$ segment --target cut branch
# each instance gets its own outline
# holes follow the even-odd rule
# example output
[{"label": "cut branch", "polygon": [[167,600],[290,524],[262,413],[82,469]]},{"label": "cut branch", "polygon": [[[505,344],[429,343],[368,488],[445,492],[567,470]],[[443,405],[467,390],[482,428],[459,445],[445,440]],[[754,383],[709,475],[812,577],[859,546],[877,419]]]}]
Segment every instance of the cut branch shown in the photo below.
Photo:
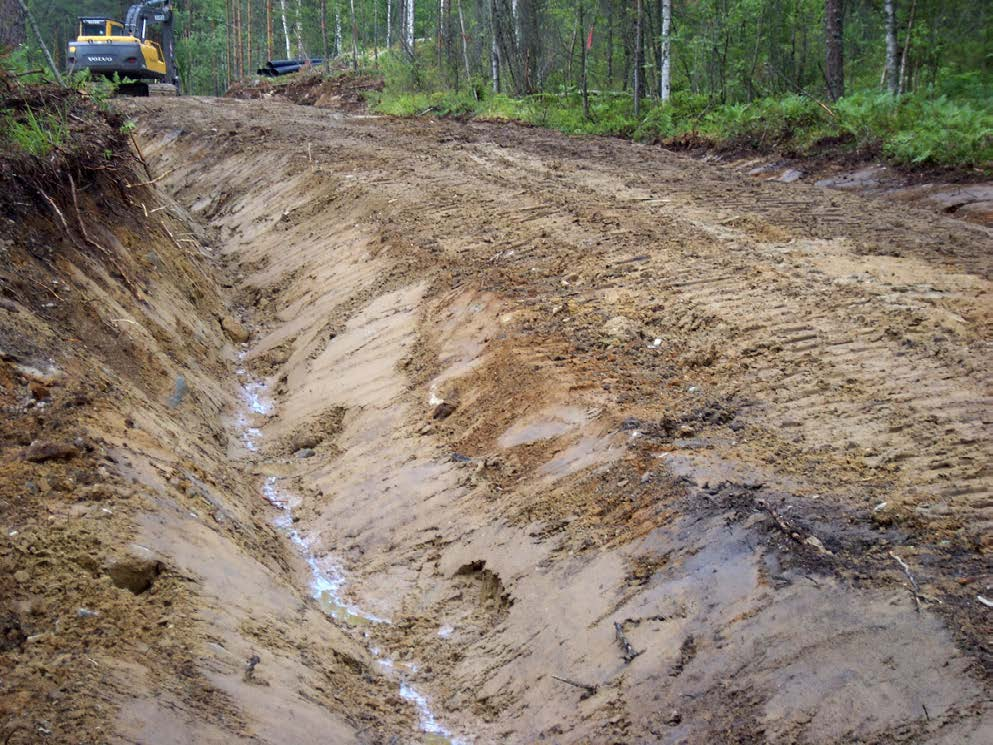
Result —
[{"label": "cut branch", "polygon": [[911,592],[915,602],[915,606],[918,613],[921,611],[921,595],[920,588],[907,563],[892,551],[888,553],[900,566],[910,583]]},{"label": "cut branch", "polygon": [[579,688],[585,691],[583,698],[587,698],[596,694],[598,690],[598,686],[594,684],[587,684],[579,682],[566,678],[555,675],[550,676],[556,680],[571,686]]},{"label": "cut branch", "polygon": [[636,651],[627,639],[623,629],[623,626],[620,622],[614,621],[615,634],[615,638],[622,651],[625,663],[629,663],[643,652]]}]

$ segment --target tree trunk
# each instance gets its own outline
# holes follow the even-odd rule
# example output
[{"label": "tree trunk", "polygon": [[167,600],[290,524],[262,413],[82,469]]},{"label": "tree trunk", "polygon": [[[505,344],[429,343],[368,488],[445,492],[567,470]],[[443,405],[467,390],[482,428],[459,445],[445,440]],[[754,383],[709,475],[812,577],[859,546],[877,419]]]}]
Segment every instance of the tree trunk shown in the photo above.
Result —
[{"label": "tree trunk", "polygon": [[466,74],[467,82],[473,90],[474,98],[476,95],[476,89],[472,84],[470,66],[467,45],[467,38],[461,0],[457,0],[457,7],[462,43],[462,51]]},{"label": "tree trunk", "polygon": [[302,12],[302,0],[296,0],[295,21],[295,33],[297,45],[297,55],[300,60],[305,59],[307,56],[305,52],[303,41]]},{"label": "tree trunk", "polygon": [[491,0],[490,6],[491,14],[491,75],[492,89],[494,93],[499,93],[500,87],[500,59],[497,36],[498,32],[498,17],[496,0]]},{"label": "tree trunk", "polygon": [[614,28],[614,5],[613,0],[607,0],[608,13],[607,22],[608,29],[607,50],[607,73],[608,87],[612,88],[614,75],[613,68],[613,60],[614,40],[613,36]]},{"label": "tree trunk", "polygon": [[436,56],[437,64],[439,71],[442,67],[444,40],[444,27],[445,5],[445,0],[438,0],[438,13],[436,31]]},{"label": "tree trunk", "polygon": [[908,54],[911,42],[911,37],[916,8],[916,0],[913,0],[909,15],[906,38],[902,53],[899,75],[899,80],[898,93],[903,94],[906,90],[906,73]]},{"label": "tree trunk", "polygon": [[0,50],[18,47],[26,41],[25,13],[19,0],[0,0],[0,19],[4,19],[0,25]]},{"label": "tree trunk", "polygon": [[280,9],[282,26],[284,34],[286,58],[288,59],[292,57],[291,46],[287,19],[286,0],[280,0]]},{"label": "tree trunk", "polygon": [[415,50],[415,39],[414,35],[415,19],[415,0],[406,0],[405,36],[406,46],[411,59],[414,60]]},{"label": "tree trunk", "polygon": [[357,44],[358,30],[355,11],[355,0],[350,0],[351,21],[352,31],[352,63],[353,71],[357,71],[358,67],[357,60]]},{"label": "tree trunk", "polygon": [[243,45],[242,10],[242,0],[235,0],[235,41],[236,45],[235,52],[235,65],[236,71],[235,80],[242,80],[244,70],[243,59],[244,52]]},{"label": "tree trunk", "polygon": [[844,95],[844,59],[843,54],[844,16],[843,0],[825,0],[825,26],[826,48],[825,73],[828,97],[833,101],[837,100]]},{"label": "tree trunk", "polygon": [[672,10],[672,0],[661,0],[662,13],[661,28],[661,38],[662,42],[659,83],[659,99],[664,102],[669,100],[671,92],[671,32]]},{"label": "tree trunk", "polygon": [[42,50],[47,62],[54,77],[58,84],[62,85],[63,81],[60,73],[47,46],[44,41],[33,16],[23,0],[18,0],[21,10],[28,21],[39,45]]},{"label": "tree trunk", "polygon": [[585,32],[585,4],[584,0],[579,0],[578,17],[580,32],[582,37],[580,41],[581,45],[581,86],[584,118],[589,119],[589,101],[588,88],[587,65],[588,52],[587,45],[587,40]]},{"label": "tree trunk", "polygon": [[230,89],[233,79],[233,65],[232,22],[232,0],[226,0],[225,9],[225,40],[226,66],[225,71],[226,83],[226,87]]},{"label": "tree trunk", "polygon": [[886,52],[884,73],[887,90],[894,95],[898,94],[899,86],[897,55],[897,44],[895,0],[884,0],[885,28],[885,38]]},{"label": "tree trunk", "polygon": [[267,57],[270,61],[273,57],[274,46],[273,33],[272,0],[266,0],[266,41]]},{"label": "tree trunk", "polygon": [[386,0],[386,48],[389,49],[392,43],[392,10],[393,0]]},{"label": "tree trunk", "polygon": [[640,117],[641,79],[641,48],[642,0],[636,0],[635,35],[634,40],[633,79],[633,113],[635,118]]},{"label": "tree trunk", "polygon": [[249,75],[254,67],[253,56],[252,27],[253,18],[252,17],[252,5],[254,0],[247,0],[247,24],[246,28],[247,32],[247,63]]},{"label": "tree trunk", "polygon": [[322,41],[322,49],[323,61],[322,65],[326,75],[330,69],[327,21],[327,0],[321,0],[320,11],[320,21]]}]

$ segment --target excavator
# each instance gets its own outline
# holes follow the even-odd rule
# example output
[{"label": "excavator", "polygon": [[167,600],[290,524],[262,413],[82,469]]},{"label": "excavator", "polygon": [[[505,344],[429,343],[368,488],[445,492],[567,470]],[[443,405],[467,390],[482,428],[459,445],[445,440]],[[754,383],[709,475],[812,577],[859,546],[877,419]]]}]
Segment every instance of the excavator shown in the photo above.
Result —
[{"label": "excavator", "polygon": [[[176,66],[173,33],[173,15],[170,0],[147,0],[129,7],[124,23],[104,17],[79,17],[77,38],[68,44],[67,64],[69,73],[86,69],[94,75],[120,80],[117,91],[127,96],[179,95],[179,79]],[[148,37],[149,26],[161,25],[161,44]]]}]

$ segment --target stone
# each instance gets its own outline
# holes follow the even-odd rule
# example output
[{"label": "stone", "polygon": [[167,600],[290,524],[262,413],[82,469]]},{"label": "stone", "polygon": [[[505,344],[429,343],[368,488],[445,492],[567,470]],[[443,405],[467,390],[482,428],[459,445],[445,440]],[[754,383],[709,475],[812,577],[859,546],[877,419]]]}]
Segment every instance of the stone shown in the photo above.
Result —
[{"label": "stone", "polygon": [[129,591],[136,595],[146,592],[152,585],[155,579],[161,572],[163,565],[152,553],[149,549],[132,543],[129,548],[130,553],[124,556],[112,560],[106,567],[105,571],[115,586]]},{"label": "stone", "polygon": [[50,366],[43,370],[37,367],[23,364],[16,363],[12,366],[19,374],[30,381],[40,383],[46,386],[52,386],[58,384],[62,376],[61,371],[54,367]]},{"label": "stone", "polygon": [[293,436],[290,445],[290,449],[294,452],[306,449],[314,449],[324,440],[323,436],[317,433],[311,432],[303,432]]},{"label": "stone", "polygon": [[182,402],[189,390],[184,375],[178,375],[175,381],[173,392],[167,401],[167,405],[171,408],[177,408]]},{"label": "stone", "polygon": [[804,174],[802,171],[790,168],[783,172],[776,180],[785,183],[792,183],[802,178]]},{"label": "stone", "polygon": [[69,444],[35,440],[28,447],[24,452],[23,456],[26,461],[39,463],[54,460],[69,460],[75,457],[79,454],[79,450],[75,447]]},{"label": "stone", "polygon": [[230,340],[236,343],[242,343],[247,342],[250,337],[250,333],[245,326],[232,316],[225,316],[221,322],[221,327]]},{"label": "stone", "polygon": [[316,451],[312,448],[303,448],[299,449],[294,453],[296,457],[301,458],[310,458],[316,456]]},{"label": "stone", "polygon": [[448,418],[455,410],[457,408],[455,404],[443,401],[437,405],[433,411],[432,415],[432,419],[441,420]]},{"label": "stone", "polygon": [[50,389],[45,385],[37,381],[31,381],[29,384],[29,388],[34,399],[40,401],[50,399]]},{"label": "stone", "polygon": [[639,335],[639,325],[631,319],[624,316],[615,316],[606,322],[603,327],[604,333],[610,338],[621,341],[629,341],[635,338]]}]

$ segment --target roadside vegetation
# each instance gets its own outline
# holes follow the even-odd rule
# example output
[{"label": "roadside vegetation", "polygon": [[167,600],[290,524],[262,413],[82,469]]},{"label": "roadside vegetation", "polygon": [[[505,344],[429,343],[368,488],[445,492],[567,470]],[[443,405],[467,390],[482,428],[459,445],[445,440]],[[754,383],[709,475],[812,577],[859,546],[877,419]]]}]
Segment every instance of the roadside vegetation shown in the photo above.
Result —
[{"label": "roadside vegetation", "polygon": [[[325,70],[349,68],[385,78],[385,89],[368,95],[376,111],[399,116],[431,115],[515,121],[575,133],[603,134],[677,146],[719,148],[806,157],[854,154],[910,167],[993,171],[993,4],[968,0],[464,0],[224,0],[175,0],[178,63],[185,92],[216,95],[252,84],[265,60],[277,58],[325,58]],[[59,67],[80,13],[120,13],[127,3],[26,0]],[[0,0],[13,19],[0,38],[23,70],[45,68],[44,58],[13,0]]]},{"label": "roadside vegetation", "polygon": [[636,118],[629,94],[591,95],[588,115],[584,115],[582,97],[576,90],[516,98],[484,91],[477,97],[468,91],[410,90],[387,79],[385,92],[370,95],[375,110],[395,116],[431,115],[520,122],[576,134],[599,134],[686,147],[707,147],[730,150],[750,150],[798,157],[847,152],[868,157],[878,156],[898,165],[968,167],[993,170],[993,107],[977,102],[916,94],[894,97],[886,93],[859,92],[838,100],[828,108],[811,98],[793,94],[741,103],[715,104],[703,95],[678,92],[666,103],[650,103]]}]

